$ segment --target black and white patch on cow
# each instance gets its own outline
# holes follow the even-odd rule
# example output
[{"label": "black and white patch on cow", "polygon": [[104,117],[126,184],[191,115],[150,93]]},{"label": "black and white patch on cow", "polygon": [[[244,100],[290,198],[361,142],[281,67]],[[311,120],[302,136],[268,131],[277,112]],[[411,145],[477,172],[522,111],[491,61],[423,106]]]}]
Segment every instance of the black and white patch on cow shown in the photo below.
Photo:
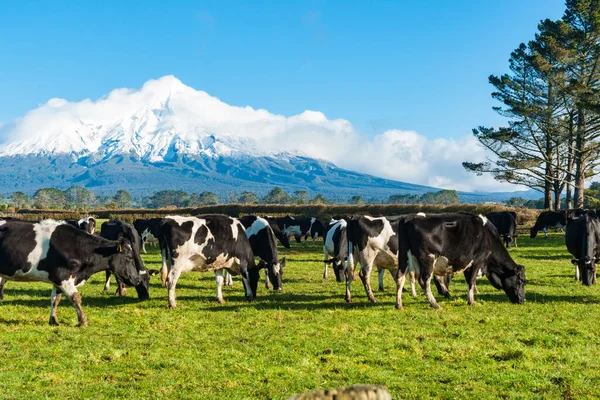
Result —
[{"label": "black and white patch on cow", "polygon": [[268,290],[270,288],[269,281],[272,285],[274,290],[282,291],[282,280],[283,270],[285,266],[285,258],[279,261],[275,235],[270,225],[266,219],[256,216],[245,216],[239,219],[245,229],[246,235],[249,240],[254,256],[260,259],[260,265],[264,267],[265,275],[265,285]]},{"label": "black and white patch on cow", "polygon": [[582,282],[583,285],[589,286],[596,283],[596,275],[597,263],[600,262],[600,222],[595,218],[587,213],[578,218],[569,220],[567,225],[565,238],[567,248],[573,257],[572,262],[575,266],[575,279]]},{"label": "black and white patch on cow", "polygon": [[277,239],[283,247],[288,248],[292,248],[289,241],[289,237],[284,233],[284,218],[276,218],[271,216],[267,216],[263,219],[267,220]]},{"label": "black and white patch on cow", "polygon": [[433,308],[440,308],[432,293],[430,284],[434,275],[445,276],[463,272],[469,288],[468,299],[469,304],[474,304],[475,282],[480,270],[486,275],[492,285],[498,289],[503,289],[513,303],[523,303],[525,299],[524,289],[525,281],[525,270],[523,266],[516,264],[498,238],[495,227],[487,221],[487,217],[466,213],[455,214],[435,214],[423,217],[417,216],[400,220],[398,231],[399,261],[399,270],[397,278],[397,308],[402,309],[402,291],[406,273],[414,271],[428,301]]},{"label": "black and white patch on cow", "polygon": [[135,220],[133,225],[138,233],[141,241],[141,250],[144,254],[148,254],[145,247],[146,243],[156,247],[158,243],[158,232],[160,225],[162,221],[162,218],[154,218],[150,219],[139,219]]},{"label": "black and white patch on cow", "polygon": [[217,285],[217,301],[224,302],[222,295],[223,269],[232,275],[241,274],[247,300],[255,299],[259,276],[259,269],[255,264],[253,252],[243,226],[239,220],[224,215],[212,214],[193,217],[171,216],[165,217],[160,228],[160,240],[164,245],[164,263],[168,269],[167,277],[168,297],[169,307],[176,308],[176,296],[175,291],[177,282],[182,273],[186,273],[190,271],[214,271]]},{"label": "black and white patch on cow", "polygon": [[132,245],[128,240],[110,241],[103,238],[90,235],[62,221],[45,220],[37,223],[14,221],[0,223],[0,277],[10,280],[46,282],[52,284],[50,325],[58,325],[56,310],[63,293],[68,297],[77,312],[79,325],[87,325],[87,319],[83,311],[77,287],[82,285],[95,273],[109,269],[124,282],[131,285],[139,285],[146,281],[145,271],[137,269],[134,261]]},{"label": "black and white patch on cow", "polygon": [[323,246],[324,258],[324,266],[323,279],[327,279],[328,275],[328,265],[331,264],[333,268],[335,277],[338,282],[342,282],[344,278],[345,264],[348,258],[347,221],[343,219],[338,220],[332,219],[326,229]]},{"label": "black and white patch on cow", "polygon": [[[351,219],[347,225],[348,249],[347,264],[345,273],[346,277],[346,302],[351,302],[351,286],[357,262],[361,264],[359,274],[368,297],[371,302],[376,302],[370,283],[370,274],[374,264],[379,270],[379,278],[380,290],[383,290],[383,276],[384,270],[389,270],[395,281],[398,267],[398,244],[397,235],[398,221],[404,217],[376,217],[364,216]],[[414,279],[411,279],[412,296],[416,296],[414,284]]]}]

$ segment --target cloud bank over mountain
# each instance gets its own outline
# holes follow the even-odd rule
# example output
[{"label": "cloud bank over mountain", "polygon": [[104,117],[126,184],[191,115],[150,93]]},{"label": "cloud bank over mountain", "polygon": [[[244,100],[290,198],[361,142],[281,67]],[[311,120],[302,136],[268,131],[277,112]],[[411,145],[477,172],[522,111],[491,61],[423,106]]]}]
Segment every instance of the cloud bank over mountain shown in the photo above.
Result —
[{"label": "cloud bank over mountain", "polygon": [[329,119],[321,112],[308,110],[300,114],[287,117],[261,109],[228,105],[207,93],[187,86],[173,76],[166,76],[159,79],[146,82],[140,89],[116,89],[101,99],[75,102],[54,98],[16,120],[0,124],[0,156],[73,154],[78,157],[93,155],[97,158],[106,158],[118,154],[130,154],[142,160],[157,162],[167,159],[174,149],[181,154],[202,154],[207,157],[246,155],[275,156],[285,153],[327,160],[342,168],[385,178],[430,186],[468,191],[518,190],[515,186],[500,183],[489,177],[478,177],[463,170],[462,161],[484,161],[486,154],[473,137],[467,136],[455,139],[431,139],[413,131],[389,130],[371,137],[358,133],[349,121],[342,119]]}]

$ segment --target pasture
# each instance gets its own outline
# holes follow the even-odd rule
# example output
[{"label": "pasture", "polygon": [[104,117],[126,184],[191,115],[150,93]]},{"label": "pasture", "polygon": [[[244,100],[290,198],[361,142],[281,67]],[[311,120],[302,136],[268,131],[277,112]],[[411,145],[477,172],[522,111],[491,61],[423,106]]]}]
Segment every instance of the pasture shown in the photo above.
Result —
[{"label": "pasture", "polygon": [[[477,306],[467,307],[467,288],[461,274],[451,284],[452,299],[436,296],[443,310],[431,310],[419,287],[417,299],[404,292],[404,311],[395,310],[394,281],[386,274],[386,292],[375,294],[379,303],[369,304],[360,281],[353,282],[353,304],[344,304],[344,284],[336,283],[330,269],[330,278],[323,282],[322,241],[317,246],[293,244],[292,250],[278,249],[287,259],[282,293],[268,292],[261,282],[256,303],[245,302],[240,277],[234,278],[234,287],[224,287],[225,305],[216,303],[214,274],[192,273],[182,276],[177,287],[178,309],[167,309],[167,290],[161,286],[159,277],[153,278],[149,301],[139,301],[131,287],[126,298],[114,297],[114,277],[110,293],[102,293],[104,274],[98,274],[80,290],[90,326],[77,329],[75,311],[65,298],[58,309],[59,327],[48,327],[50,284],[8,282],[0,310],[0,386],[3,398],[170,398],[281,399],[307,390],[361,383],[386,385],[395,398],[596,398],[600,392],[600,358],[596,353],[600,344],[600,286],[587,288],[573,281],[573,269],[560,232],[547,239],[519,237],[519,248],[509,250],[516,261],[527,266],[527,303],[520,306],[511,304],[505,294],[493,288],[485,278],[478,280]],[[149,269],[160,268],[160,256],[156,249],[148,248],[150,254],[142,256]],[[376,283],[376,270],[371,279]]]}]

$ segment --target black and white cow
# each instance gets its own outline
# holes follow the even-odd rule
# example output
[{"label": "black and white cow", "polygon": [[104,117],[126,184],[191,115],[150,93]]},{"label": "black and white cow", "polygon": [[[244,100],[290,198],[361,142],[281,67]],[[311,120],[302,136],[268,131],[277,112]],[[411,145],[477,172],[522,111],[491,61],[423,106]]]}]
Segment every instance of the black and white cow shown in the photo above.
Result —
[{"label": "black and white cow", "polygon": [[324,256],[324,266],[323,279],[327,279],[328,275],[328,265],[332,263],[332,265],[337,282],[342,282],[344,278],[345,264],[348,257],[347,222],[345,219],[332,219],[326,229],[323,246]]},{"label": "black and white cow", "polygon": [[87,217],[77,220],[73,219],[69,219],[63,220],[68,224],[73,226],[83,231],[93,235],[96,230],[96,219],[92,217]]},{"label": "black and white cow", "polygon": [[217,285],[217,301],[224,303],[222,295],[223,275],[224,270],[233,275],[241,274],[245,290],[246,298],[251,301],[255,299],[259,277],[259,267],[256,266],[250,242],[245,233],[244,227],[239,220],[225,215],[210,214],[192,217],[172,216],[165,217],[161,225],[159,234],[162,247],[164,243],[163,254],[163,264],[168,270],[167,282],[169,307],[176,308],[176,299],[175,290],[177,282],[181,274],[194,270],[203,272],[208,271],[214,271]]},{"label": "black and white cow", "polygon": [[517,235],[516,231],[517,225],[517,217],[515,212],[493,212],[486,215],[489,221],[495,226],[497,230],[499,235],[503,238],[505,246],[509,248],[512,242],[517,248]]},{"label": "black and white cow", "polygon": [[498,239],[496,228],[484,216],[466,213],[425,215],[420,213],[412,217],[400,220],[398,229],[399,265],[397,280],[397,308],[402,309],[402,291],[406,273],[414,271],[428,301],[433,308],[440,308],[432,293],[430,284],[433,277],[451,275],[463,271],[469,288],[468,301],[470,305],[474,304],[475,282],[480,270],[484,273],[495,288],[504,290],[512,303],[523,303],[525,299],[524,287],[525,283],[525,268],[514,262],[507,250]]},{"label": "black and white cow", "polygon": [[16,221],[0,222],[0,276],[8,280],[25,281],[40,281],[52,284],[50,325],[58,325],[56,310],[63,293],[68,297],[77,312],[79,326],[87,326],[87,319],[82,309],[81,296],[76,289],[94,274],[104,270],[111,270],[119,279],[127,284],[144,287],[147,299],[149,278],[147,271],[136,268],[132,243],[124,238],[114,241],[87,234],[62,221],[45,220],[35,223]]},{"label": "black and white cow", "polygon": [[[382,292],[384,270],[389,270],[395,280],[398,267],[398,244],[397,235],[398,223],[403,217],[379,217],[361,216],[349,220],[347,224],[348,250],[348,259],[345,273],[346,277],[346,302],[351,302],[351,286],[357,261],[362,265],[359,274],[370,302],[376,302],[370,283],[370,274],[374,265],[378,267],[379,288]],[[411,279],[411,288],[413,296],[417,296],[413,279]]]},{"label": "black and white cow", "polygon": [[265,285],[268,290],[270,281],[273,286],[273,290],[282,291],[282,280],[283,270],[285,266],[285,257],[279,261],[275,235],[269,223],[266,219],[256,216],[245,216],[239,219],[245,229],[246,235],[249,240],[254,256],[260,259],[259,266],[263,267],[265,272]]},{"label": "black and white cow", "polygon": [[569,220],[567,225],[565,238],[568,251],[573,255],[572,263],[575,265],[575,279],[582,282],[583,285],[589,286],[596,283],[596,265],[600,260],[600,222],[591,215],[586,213],[578,218]]},{"label": "black and white cow", "polygon": [[286,216],[285,218],[277,219],[285,235],[289,237],[293,236],[298,243],[302,242],[303,237],[305,242],[309,236],[311,237],[313,246],[317,237],[323,237],[324,231],[323,224],[317,219],[313,217],[311,218],[298,218],[290,216]]},{"label": "black and white cow", "polygon": [[564,229],[567,223],[568,217],[568,211],[543,211],[538,217],[535,224],[530,231],[530,237],[534,239],[537,235],[538,231],[543,231],[546,239],[547,237],[547,228],[553,228]]},{"label": "black and white cow", "polygon": [[[140,238],[134,226],[130,223],[118,220],[105,221],[101,226],[100,236],[110,240],[118,240],[121,238],[125,238],[133,245],[134,261],[138,270],[146,271],[149,276],[154,274],[156,271],[148,271],[144,265],[140,253]],[[126,294],[125,284],[116,277],[118,286],[116,294],[120,296],[125,296]],[[106,279],[104,289],[106,292],[110,287],[110,282],[111,270],[106,270]],[[144,298],[146,294],[143,287],[135,287],[139,298]]]},{"label": "black and white cow", "polygon": [[288,236],[283,232],[283,218],[281,218],[281,223],[278,218],[267,216],[263,219],[267,220],[276,237],[282,246],[286,248],[291,248]]},{"label": "black and white cow", "polygon": [[147,254],[145,247],[146,242],[152,243],[158,241],[158,233],[162,218],[154,218],[150,219],[136,219],[133,224],[140,238],[141,242],[141,251],[145,254]]}]

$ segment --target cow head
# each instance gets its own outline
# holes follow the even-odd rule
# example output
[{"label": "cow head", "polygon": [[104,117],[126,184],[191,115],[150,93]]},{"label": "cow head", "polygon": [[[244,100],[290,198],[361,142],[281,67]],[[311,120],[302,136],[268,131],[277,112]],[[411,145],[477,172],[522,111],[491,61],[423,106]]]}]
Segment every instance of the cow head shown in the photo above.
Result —
[{"label": "cow head", "polygon": [[489,269],[486,274],[490,282],[495,288],[504,290],[512,303],[521,304],[525,302],[525,295],[524,288],[526,281],[524,266],[516,264],[516,268],[500,274],[496,271]]},{"label": "cow head", "polygon": [[329,264],[333,264],[332,265],[336,279],[337,282],[343,282],[345,278],[345,265],[344,260],[341,260],[337,258],[332,258],[328,260],[325,260],[325,263]]},{"label": "cow head", "polygon": [[281,261],[269,264],[265,263],[263,264],[267,269],[268,278],[273,287],[274,290],[282,291],[282,277],[286,261],[285,256]]},{"label": "cow head", "polygon": [[131,242],[122,236],[118,241],[115,253],[109,258],[109,267],[117,279],[130,286],[135,286],[140,299],[145,299],[149,298],[148,287],[150,275],[146,268],[140,269],[136,260],[136,255]]},{"label": "cow head", "polygon": [[536,237],[538,232],[537,228],[533,227],[530,230],[530,238],[534,238]]},{"label": "cow head", "polygon": [[588,256],[584,256],[578,260],[573,258],[572,263],[577,266],[579,273],[579,278],[584,286],[590,286],[595,283],[596,277],[596,263],[600,262],[600,260],[596,259],[592,259]]}]

